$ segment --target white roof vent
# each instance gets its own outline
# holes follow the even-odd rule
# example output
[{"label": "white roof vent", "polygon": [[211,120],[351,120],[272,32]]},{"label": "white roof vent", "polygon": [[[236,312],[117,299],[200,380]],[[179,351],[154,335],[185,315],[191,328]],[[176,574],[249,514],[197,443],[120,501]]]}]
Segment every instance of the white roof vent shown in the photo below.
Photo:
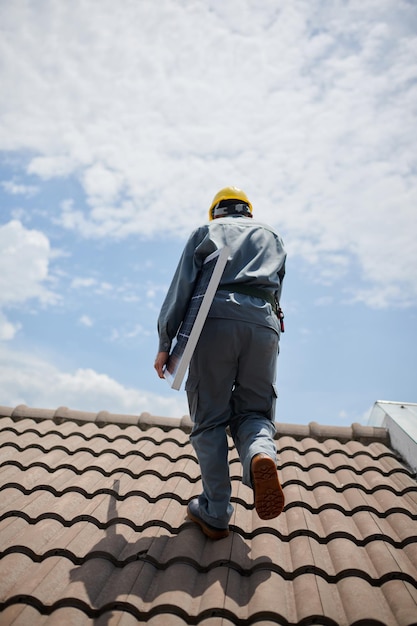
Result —
[{"label": "white roof vent", "polygon": [[387,429],[389,433],[391,447],[399,453],[413,471],[417,473],[417,403],[407,403],[384,401],[376,401],[371,411],[368,422],[368,426],[381,426]]}]

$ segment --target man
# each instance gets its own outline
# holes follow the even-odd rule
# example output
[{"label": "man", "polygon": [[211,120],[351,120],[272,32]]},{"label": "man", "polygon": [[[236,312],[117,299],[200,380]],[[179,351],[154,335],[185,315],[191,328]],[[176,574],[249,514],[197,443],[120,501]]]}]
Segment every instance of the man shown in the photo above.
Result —
[{"label": "man", "polygon": [[280,236],[269,226],[253,221],[251,203],[243,191],[235,187],[227,187],[217,193],[209,209],[209,224],[197,228],[191,235],[185,247],[161,310],[158,321],[159,349],[154,366],[158,374],[162,378],[172,342],[184,318],[197,276],[205,258],[217,249],[228,246],[230,253],[225,269],[190,364],[186,390],[193,427],[190,437],[201,468],[202,493],[187,505],[188,517],[199,525],[205,534],[212,539],[221,539],[229,534],[228,525],[232,512],[226,427],[229,427],[243,467],[243,484],[253,487],[256,511],[262,519],[272,519],[280,514],[284,506],[284,497],[277,475],[274,418],[276,395],[275,387],[276,367],[280,335],[279,302],[284,275],[286,254]]}]

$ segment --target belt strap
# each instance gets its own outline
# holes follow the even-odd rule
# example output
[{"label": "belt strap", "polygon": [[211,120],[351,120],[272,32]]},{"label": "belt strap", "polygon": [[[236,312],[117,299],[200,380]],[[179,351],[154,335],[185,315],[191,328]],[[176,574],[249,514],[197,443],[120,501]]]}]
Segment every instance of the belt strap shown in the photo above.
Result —
[{"label": "belt strap", "polygon": [[242,283],[230,283],[228,284],[223,284],[219,285],[218,290],[234,292],[242,294],[260,298],[268,302],[276,309],[276,301],[274,295],[270,292],[265,289]]},{"label": "belt strap", "polygon": [[281,330],[284,333],[284,315],[273,293],[263,288],[243,283],[228,283],[219,285],[218,290],[233,292],[260,298],[270,303],[280,322]]}]

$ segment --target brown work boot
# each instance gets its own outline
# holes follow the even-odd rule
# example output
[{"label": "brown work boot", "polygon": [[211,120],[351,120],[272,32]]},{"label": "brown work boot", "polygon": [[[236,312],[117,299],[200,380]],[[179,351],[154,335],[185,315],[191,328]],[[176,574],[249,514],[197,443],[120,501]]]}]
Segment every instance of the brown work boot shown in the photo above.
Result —
[{"label": "brown work boot", "polygon": [[229,534],[229,528],[218,528],[211,525],[204,521],[201,516],[199,510],[198,498],[194,498],[188,503],[187,510],[187,515],[189,519],[199,525],[204,534],[208,537],[213,540],[218,540],[227,537]]},{"label": "brown work boot", "polygon": [[251,467],[252,484],[254,493],[255,508],[259,517],[264,520],[273,519],[280,515],[283,510],[285,502],[284,494],[279,481],[276,465],[273,459],[264,453],[259,453],[252,458]]}]

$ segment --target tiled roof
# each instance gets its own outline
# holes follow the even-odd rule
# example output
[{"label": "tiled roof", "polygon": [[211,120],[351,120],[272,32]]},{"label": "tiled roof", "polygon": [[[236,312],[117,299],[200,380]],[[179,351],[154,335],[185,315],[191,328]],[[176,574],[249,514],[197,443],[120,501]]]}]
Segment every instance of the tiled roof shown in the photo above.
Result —
[{"label": "tiled roof", "polygon": [[144,414],[136,416],[85,413],[62,408],[52,411],[22,407],[0,409],[0,624],[17,626],[110,625],[128,626],[140,623],[165,626],[200,625],[204,626],[295,625],[417,625],[417,486],[415,477],[390,448],[386,429],[354,425],[350,428],[278,424],[277,443],[280,475],[286,499],[283,515],[265,523],[254,512],[252,491],[241,484],[241,465],[230,439],[230,467],[235,511],[229,537],[216,542],[207,539],[196,525],[184,518],[187,501],[200,492],[200,472],[188,435],[191,425],[188,416],[177,420]]}]

